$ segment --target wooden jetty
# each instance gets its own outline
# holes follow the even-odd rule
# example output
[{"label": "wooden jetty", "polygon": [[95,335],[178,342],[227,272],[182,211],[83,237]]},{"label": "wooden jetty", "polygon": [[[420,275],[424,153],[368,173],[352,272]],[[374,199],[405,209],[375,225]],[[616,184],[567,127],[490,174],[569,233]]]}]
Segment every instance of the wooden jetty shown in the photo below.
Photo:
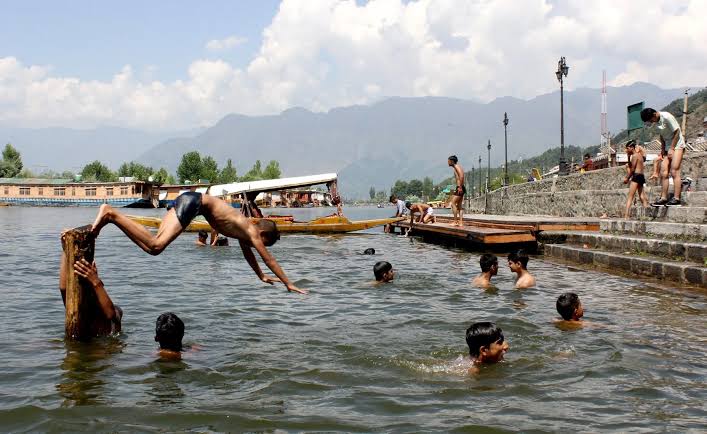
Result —
[{"label": "wooden jetty", "polygon": [[[474,247],[481,248],[487,247],[496,250],[508,250],[520,247],[525,247],[533,250],[537,245],[537,235],[543,231],[599,231],[599,218],[587,218],[540,216],[511,216],[472,214],[465,214],[463,220],[463,227],[453,226],[451,216],[436,216],[437,222],[430,224],[415,223],[410,236],[420,236],[426,241],[433,241],[451,242],[455,244],[468,244]],[[396,228],[400,228],[401,232],[405,232],[411,227],[409,218],[392,225]]]}]

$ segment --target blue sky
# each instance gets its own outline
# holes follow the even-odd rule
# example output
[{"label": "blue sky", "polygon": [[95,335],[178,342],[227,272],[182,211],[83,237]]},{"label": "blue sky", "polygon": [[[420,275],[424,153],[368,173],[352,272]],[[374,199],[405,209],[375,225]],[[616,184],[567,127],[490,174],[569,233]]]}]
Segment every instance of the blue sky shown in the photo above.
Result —
[{"label": "blue sky", "polygon": [[194,59],[216,57],[204,48],[207,41],[234,35],[245,37],[247,41],[236,49],[217,56],[237,66],[245,66],[258,50],[262,41],[262,31],[272,21],[280,1],[268,0],[228,1],[143,1],[123,0],[119,2],[95,1],[22,1],[3,1],[2,12],[4,18],[0,27],[0,57],[9,56],[18,57],[25,64],[53,66],[52,74],[76,77],[86,80],[109,80],[123,65],[130,64],[138,71],[143,71],[152,65],[157,67],[156,75],[162,80],[170,81],[185,77],[186,68]]},{"label": "blue sky", "polygon": [[143,1],[5,1],[1,9],[3,22],[0,26],[0,124],[23,127],[61,126],[83,128],[106,125],[153,129],[180,129],[210,125],[231,112],[249,115],[274,114],[297,105],[317,112],[355,104],[368,104],[390,96],[441,96],[486,101],[505,96],[527,99],[558,89],[554,73],[559,56],[566,56],[571,69],[566,88],[600,87],[602,69],[607,71],[608,85],[621,86],[644,80],[664,88],[705,87],[707,64],[707,0],[649,0],[618,2],[614,0],[377,0]]}]

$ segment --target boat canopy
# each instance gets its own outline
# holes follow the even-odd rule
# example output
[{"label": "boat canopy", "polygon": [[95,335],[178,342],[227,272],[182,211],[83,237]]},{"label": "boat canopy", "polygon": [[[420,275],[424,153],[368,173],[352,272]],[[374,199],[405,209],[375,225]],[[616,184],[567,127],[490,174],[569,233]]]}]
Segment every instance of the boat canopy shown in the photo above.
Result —
[{"label": "boat canopy", "polygon": [[213,185],[208,189],[208,194],[212,196],[224,196],[237,193],[260,192],[269,192],[287,189],[317,185],[337,181],[337,173],[329,173],[327,174],[313,175],[296,177],[233,183],[227,184]]}]

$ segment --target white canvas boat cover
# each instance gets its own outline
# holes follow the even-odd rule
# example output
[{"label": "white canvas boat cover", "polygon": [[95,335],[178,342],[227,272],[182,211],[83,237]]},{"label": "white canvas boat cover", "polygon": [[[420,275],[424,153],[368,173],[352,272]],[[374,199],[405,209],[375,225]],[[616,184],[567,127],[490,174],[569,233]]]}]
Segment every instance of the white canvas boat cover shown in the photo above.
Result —
[{"label": "white canvas boat cover", "polygon": [[217,185],[213,185],[208,189],[208,194],[212,196],[223,196],[236,193],[242,193],[258,191],[259,192],[265,192],[278,191],[286,189],[323,184],[337,180],[337,173],[324,174],[286,178],[233,183]]}]

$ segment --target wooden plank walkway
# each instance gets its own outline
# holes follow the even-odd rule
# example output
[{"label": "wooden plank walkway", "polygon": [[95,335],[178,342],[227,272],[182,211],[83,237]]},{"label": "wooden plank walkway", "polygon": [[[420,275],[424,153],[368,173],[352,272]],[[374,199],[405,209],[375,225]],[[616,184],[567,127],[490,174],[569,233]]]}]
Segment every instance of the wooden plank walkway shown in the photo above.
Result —
[{"label": "wooden plank walkway", "polygon": [[[537,243],[537,233],[544,231],[578,231],[599,231],[599,218],[586,218],[539,216],[511,216],[472,214],[465,214],[462,227],[452,226],[452,216],[436,216],[437,222],[433,224],[423,224],[415,223],[411,235],[426,238],[443,238],[499,247],[505,244],[509,245],[523,243]],[[409,219],[393,224],[404,232],[410,228]]]}]

